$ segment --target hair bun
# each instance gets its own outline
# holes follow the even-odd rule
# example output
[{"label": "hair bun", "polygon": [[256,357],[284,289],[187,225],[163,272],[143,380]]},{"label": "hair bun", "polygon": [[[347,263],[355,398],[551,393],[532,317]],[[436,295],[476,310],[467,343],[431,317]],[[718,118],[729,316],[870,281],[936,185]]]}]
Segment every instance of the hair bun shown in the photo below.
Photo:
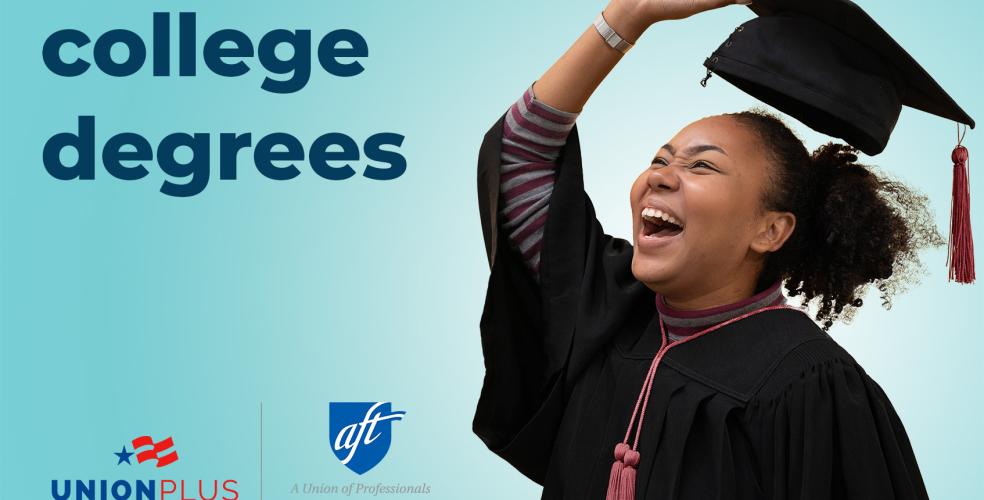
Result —
[{"label": "hair bun", "polygon": [[853,163],[858,160],[857,149],[852,146],[840,143],[829,142],[817,148],[811,155],[811,162],[818,174],[830,176],[835,173],[839,168]]},{"label": "hair bun", "polygon": [[[810,156],[811,169],[813,173],[813,187],[812,192],[814,202],[812,206],[815,211],[821,211],[836,179],[846,173],[851,172],[861,175],[867,174],[867,170],[854,163],[858,160],[857,149],[852,146],[841,143],[829,142],[818,147]],[[825,232],[824,238],[828,244],[833,240],[834,233]]]}]

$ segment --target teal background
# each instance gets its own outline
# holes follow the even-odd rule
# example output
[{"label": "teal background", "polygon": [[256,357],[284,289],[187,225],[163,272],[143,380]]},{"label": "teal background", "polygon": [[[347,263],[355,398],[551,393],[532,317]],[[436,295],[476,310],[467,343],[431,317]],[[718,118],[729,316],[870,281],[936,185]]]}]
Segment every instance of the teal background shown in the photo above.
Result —
[{"label": "teal background", "polygon": [[[0,18],[0,124],[0,499],[45,499],[52,479],[152,478],[237,480],[242,499],[260,498],[260,402],[263,406],[263,498],[285,498],[294,483],[429,484],[431,499],[537,498],[541,489],[488,451],[469,428],[484,374],[478,327],[488,273],[475,195],[475,160],[484,131],[588,28],[604,1],[392,2],[3,2]],[[904,422],[932,498],[979,499],[981,430],[982,287],[947,284],[944,247],[923,253],[927,274],[886,312],[873,292],[851,325],[837,324],[831,332],[886,390]],[[652,27],[594,94],[579,119],[587,190],[608,233],[629,239],[628,188],[657,148],[687,123],[707,115],[749,108],[757,103],[716,76],[702,89],[703,61],[738,24],[754,16],[747,8],[733,6]],[[219,28],[240,28],[256,42],[271,29],[311,29],[315,40],[337,27],[357,30],[369,43],[365,73],[352,78],[331,77],[315,64],[308,86],[293,95],[270,94],[258,86],[267,72],[253,58],[249,74],[233,79],[214,76],[199,59],[198,77],[151,77],[150,63],[130,78],[113,78],[93,70],[77,78],[58,77],[44,68],[40,47],[49,33],[73,26],[95,37],[112,28],[128,28],[150,41],[152,11],[171,11],[174,34],[179,10],[198,12],[198,43]],[[154,145],[169,132],[211,132],[213,168],[208,187],[192,198],[172,198],[157,192],[164,175],[152,161],[149,176],[136,182],[113,179],[97,161],[97,180],[64,182],[48,176],[40,160],[43,143],[55,133],[74,130],[81,114],[95,114],[97,149],[116,132],[137,131]],[[377,131],[407,136],[399,150],[408,160],[408,171],[395,181],[322,180],[301,162],[301,177],[281,182],[260,177],[249,154],[240,154],[239,180],[218,180],[217,134],[252,131],[254,140],[278,130],[293,134],[307,146],[322,133],[342,131],[361,143]],[[860,2],[978,121],[984,117],[981,87],[982,6],[975,2],[868,1]],[[930,196],[939,228],[946,236],[955,127],[951,121],[906,108],[886,151],[872,160]],[[332,455],[328,439],[328,401],[380,401],[408,413],[394,425],[393,444],[384,461],[363,476],[355,476]],[[113,452],[139,434],[174,437],[180,461],[158,472],[147,464],[116,467]],[[984,235],[984,187],[980,173],[971,172],[972,218]],[[826,139],[793,122],[811,150]],[[980,132],[970,131],[965,142],[973,155],[981,150]]]}]

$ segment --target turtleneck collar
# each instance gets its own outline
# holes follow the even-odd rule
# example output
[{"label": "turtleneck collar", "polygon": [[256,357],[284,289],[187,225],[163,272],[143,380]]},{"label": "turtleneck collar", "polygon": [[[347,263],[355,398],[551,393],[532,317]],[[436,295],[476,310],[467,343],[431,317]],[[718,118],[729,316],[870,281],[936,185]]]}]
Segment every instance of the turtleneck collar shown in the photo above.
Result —
[{"label": "turtleneck collar", "polygon": [[769,287],[745,299],[729,304],[698,310],[684,310],[676,309],[668,305],[661,294],[656,294],[656,306],[666,328],[668,336],[671,341],[690,335],[718,323],[761,307],[787,303],[781,289],[781,281],[778,280]]}]

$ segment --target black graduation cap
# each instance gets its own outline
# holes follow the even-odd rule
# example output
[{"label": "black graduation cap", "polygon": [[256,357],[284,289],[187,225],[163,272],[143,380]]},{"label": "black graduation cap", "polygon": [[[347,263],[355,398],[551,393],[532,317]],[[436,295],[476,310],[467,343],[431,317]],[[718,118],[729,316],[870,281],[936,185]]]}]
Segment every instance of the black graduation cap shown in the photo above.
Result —
[{"label": "black graduation cap", "polygon": [[740,25],[704,62],[705,67],[749,94],[794,117],[816,131],[839,138],[869,155],[878,154],[885,148],[903,105],[918,109],[974,127],[974,121],[910,55],[861,8],[849,0],[757,0],[748,7],[759,16]]},{"label": "black graduation cap", "polygon": [[[912,57],[859,6],[848,0],[756,0],[747,6],[759,16],[740,25],[704,62],[708,74],[700,83],[704,85],[713,72],[754,97],[797,119],[817,132],[839,138],[870,156],[884,151],[904,104],[973,127],[975,122]],[[958,136],[958,145],[951,155],[954,165],[954,182],[950,242],[950,278],[963,283],[974,282],[973,247],[970,229],[966,163],[968,155]]]}]

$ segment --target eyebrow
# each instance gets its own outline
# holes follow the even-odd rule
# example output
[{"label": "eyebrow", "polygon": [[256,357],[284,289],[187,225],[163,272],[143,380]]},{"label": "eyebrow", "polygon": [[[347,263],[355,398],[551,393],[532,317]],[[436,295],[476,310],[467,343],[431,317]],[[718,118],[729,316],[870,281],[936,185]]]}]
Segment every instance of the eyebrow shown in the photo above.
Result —
[{"label": "eyebrow", "polygon": [[[717,151],[727,156],[727,153],[721,148],[715,145],[707,144],[700,144],[687,148],[683,153],[686,155],[693,155],[705,151]],[[665,144],[660,148],[668,150],[671,154],[675,154],[675,148],[669,144]]]}]

